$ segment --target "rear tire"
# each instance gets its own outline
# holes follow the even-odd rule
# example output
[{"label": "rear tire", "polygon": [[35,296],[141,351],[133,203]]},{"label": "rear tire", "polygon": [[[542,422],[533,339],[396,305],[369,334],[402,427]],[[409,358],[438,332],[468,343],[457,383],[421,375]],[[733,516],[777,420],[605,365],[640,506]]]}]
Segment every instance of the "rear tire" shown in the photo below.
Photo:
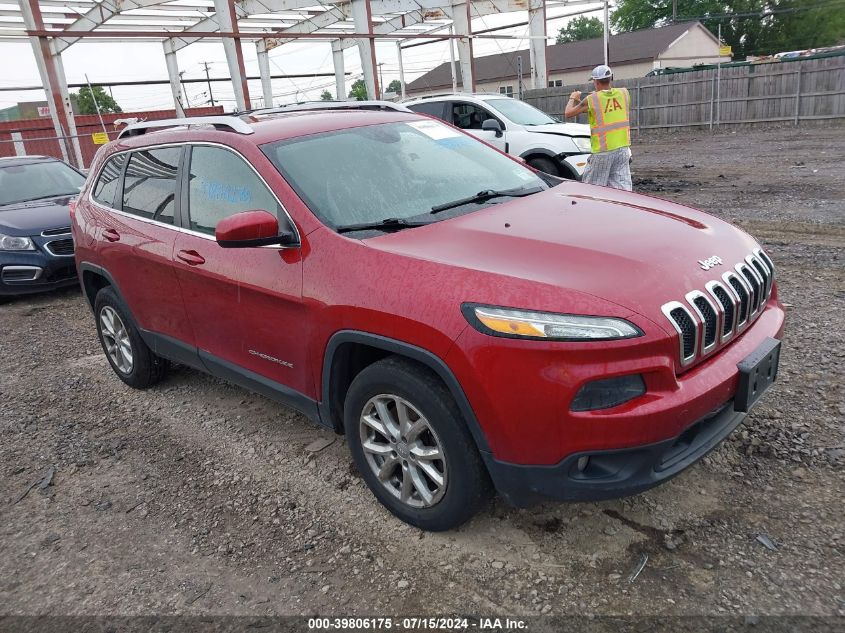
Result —
[{"label": "rear tire", "polygon": [[551,175],[560,177],[561,175],[560,171],[551,159],[540,157],[529,159],[528,164],[535,169]]},{"label": "rear tire", "polygon": [[426,531],[443,531],[457,527],[473,516],[493,494],[490,479],[461,413],[448,390],[438,377],[422,366],[401,357],[389,357],[364,368],[352,382],[345,401],[344,420],[348,444],[357,467],[376,498],[392,513],[404,522]]},{"label": "rear tire", "polygon": [[94,304],[94,310],[98,337],[107,359],[118,377],[129,386],[142,390],[157,383],[165,376],[168,364],[166,360],[154,354],[143,340],[126,307],[111,287],[105,287],[97,293]]}]

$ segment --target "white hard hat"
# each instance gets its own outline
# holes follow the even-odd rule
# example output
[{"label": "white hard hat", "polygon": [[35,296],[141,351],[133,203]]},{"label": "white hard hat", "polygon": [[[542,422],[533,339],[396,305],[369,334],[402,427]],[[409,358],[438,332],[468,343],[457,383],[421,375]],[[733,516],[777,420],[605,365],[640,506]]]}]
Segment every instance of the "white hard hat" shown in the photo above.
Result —
[{"label": "white hard hat", "polygon": [[595,80],[601,80],[605,79],[612,78],[613,73],[610,67],[606,65],[599,65],[592,70],[590,77],[590,79]]}]

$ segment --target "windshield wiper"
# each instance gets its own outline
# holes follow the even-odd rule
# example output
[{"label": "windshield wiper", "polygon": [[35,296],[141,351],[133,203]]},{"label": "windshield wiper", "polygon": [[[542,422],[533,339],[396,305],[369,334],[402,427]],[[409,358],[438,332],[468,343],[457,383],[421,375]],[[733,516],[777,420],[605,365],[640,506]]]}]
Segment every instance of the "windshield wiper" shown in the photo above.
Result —
[{"label": "windshield wiper", "polygon": [[60,197],[70,196],[79,194],[78,190],[77,192],[67,193],[57,193],[39,196],[33,198],[29,198],[15,201],[3,204],[17,204],[36,201],[53,198]]},{"label": "windshield wiper", "polygon": [[542,190],[542,187],[532,187],[527,189],[521,188],[517,188],[506,190],[483,190],[472,196],[446,203],[438,205],[432,207],[431,213],[435,214],[450,209],[473,203],[479,203],[500,197],[522,197],[534,194]]},{"label": "windshield wiper", "polygon": [[369,230],[391,231],[422,226],[431,223],[416,221],[412,222],[399,218],[389,218],[376,222],[342,225],[335,228],[336,233],[344,233]]}]

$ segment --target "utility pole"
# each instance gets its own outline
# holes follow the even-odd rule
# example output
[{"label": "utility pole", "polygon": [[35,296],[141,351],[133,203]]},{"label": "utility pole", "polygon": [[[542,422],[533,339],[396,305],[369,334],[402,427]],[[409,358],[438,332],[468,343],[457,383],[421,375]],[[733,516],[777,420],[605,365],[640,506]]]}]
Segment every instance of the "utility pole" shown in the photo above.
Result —
[{"label": "utility pole", "polygon": [[677,0],[673,0],[672,3],[672,22],[675,23],[677,19]]},{"label": "utility pole", "polygon": [[185,105],[189,108],[191,107],[189,101],[187,92],[186,87],[182,81],[182,78],[185,72],[186,71],[180,71],[179,74],[180,83],[185,101]]},{"label": "utility pole", "polygon": [[207,82],[210,102],[212,107],[216,106],[214,101],[212,87],[210,79],[209,70],[209,62],[201,62],[204,66]]},{"label": "utility pole", "polygon": [[609,65],[609,4],[608,0],[604,0],[604,26],[603,33],[604,63],[605,65]]},{"label": "utility pole", "polygon": [[[449,41],[450,63],[452,83],[452,92],[455,93],[457,92],[457,84],[456,67],[454,45],[454,40],[450,38]],[[452,35],[454,34],[453,26],[450,25],[449,30],[449,34]]]},{"label": "utility pole", "polygon": [[377,64],[379,73],[379,88],[381,92],[381,96],[379,98],[383,99],[385,91],[385,86],[383,78],[383,74],[382,70],[383,62]]},{"label": "utility pole", "polygon": [[523,72],[522,57],[521,55],[516,58],[517,64],[517,98],[522,101],[523,91]]}]

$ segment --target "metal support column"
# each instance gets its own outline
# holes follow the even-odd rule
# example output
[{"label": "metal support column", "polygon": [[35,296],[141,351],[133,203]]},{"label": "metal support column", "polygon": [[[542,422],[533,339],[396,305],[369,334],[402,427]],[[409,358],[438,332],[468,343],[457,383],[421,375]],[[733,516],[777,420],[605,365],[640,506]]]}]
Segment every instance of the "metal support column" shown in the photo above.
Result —
[{"label": "metal support column", "polygon": [[164,51],[166,64],[172,96],[174,103],[177,117],[182,118],[186,117],[182,100],[182,92],[178,65],[174,45],[172,40],[165,40],[162,42]]},{"label": "metal support column", "polygon": [[336,85],[336,99],[341,101],[347,99],[345,71],[344,51],[341,40],[333,40],[331,44]]},{"label": "metal support column", "polygon": [[268,42],[265,38],[256,42],[257,59],[261,81],[264,104],[264,107],[273,107],[272,83],[270,70]]},{"label": "metal support column", "polygon": [[73,153],[75,157],[76,164],[81,167],[84,167],[84,160],[82,155],[76,128],[74,115],[61,54],[55,51],[55,39],[49,43],[50,53],[56,73],[58,88],[67,118],[67,127]]},{"label": "metal support column", "polygon": [[[374,39],[362,39],[357,41],[368,99],[378,99],[380,94],[378,83],[378,78]],[[372,14],[369,0],[352,0],[351,10],[356,33],[372,33]]]},{"label": "metal support column", "polygon": [[456,34],[464,37],[457,40],[458,55],[460,62],[462,89],[466,92],[475,92],[476,86],[474,72],[474,67],[471,22],[471,2],[467,0],[465,2],[453,4],[453,24]]},{"label": "metal support column", "polygon": [[[223,43],[237,108],[240,111],[250,109],[249,96],[241,44],[239,39],[224,36]],[[234,0],[214,0],[215,11],[220,30],[226,32],[238,32],[237,15],[234,8]]]},{"label": "metal support column", "polygon": [[546,26],[546,5],[545,0],[529,0],[529,45],[532,88],[537,89],[547,88],[546,38],[547,33]]},{"label": "metal support column", "polygon": [[400,92],[401,99],[406,99],[406,91],[404,71],[402,52],[401,41],[397,41],[396,44],[399,70]]},{"label": "metal support column", "polygon": [[[55,60],[61,56],[53,56],[47,37],[31,37],[29,38],[47,99],[54,128],[63,159],[83,167],[77,139],[70,139],[70,144],[67,138],[73,125],[73,115],[70,103],[62,98],[58,73]],[[44,24],[37,0],[19,0],[24,24],[28,30],[44,30]]]},{"label": "metal support column", "polygon": [[[454,40],[450,38],[448,42],[449,47],[450,59],[450,64],[452,84],[452,93],[457,92],[457,79],[455,59]],[[453,28],[450,24],[449,33],[451,36],[454,32]]]}]

